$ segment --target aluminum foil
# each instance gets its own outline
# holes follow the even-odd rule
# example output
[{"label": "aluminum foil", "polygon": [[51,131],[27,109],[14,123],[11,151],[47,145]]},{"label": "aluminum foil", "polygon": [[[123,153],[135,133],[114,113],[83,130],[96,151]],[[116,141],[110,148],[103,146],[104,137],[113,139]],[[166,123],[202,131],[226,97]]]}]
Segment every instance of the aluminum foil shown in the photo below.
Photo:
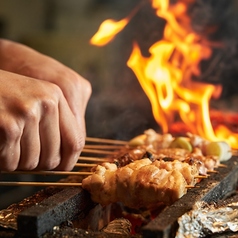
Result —
[{"label": "aluminum foil", "polygon": [[19,213],[25,209],[37,204],[48,197],[59,191],[59,189],[57,188],[53,188],[49,187],[49,188],[39,191],[31,196],[22,200],[21,202],[17,203],[15,203],[6,208],[7,209],[0,210],[0,227],[4,227],[2,228],[17,230],[17,218]]},{"label": "aluminum foil", "polygon": [[232,202],[224,206],[218,207],[214,204],[215,205],[209,205],[203,202],[197,202],[192,210],[178,219],[179,227],[178,231],[175,238],[191,238],[204,237],[211,234],[226,232],[230,231],[233,232],[238,232],[238,202]]},{"label": "aluminum foil", "polygon": [[92,238],[143,238],[139,235],[131,235],[131,224],[128,219],[123,218],[119,218],[112,221],[105,227],[102,230],[98,231],[88,231],[78,228],[71,227],[65,226],[62,227],[58,226],[54,227],[53,232],[44,234],[42,238],[70,238],[74,237],[81,238],[87,238],[85,237]]}]

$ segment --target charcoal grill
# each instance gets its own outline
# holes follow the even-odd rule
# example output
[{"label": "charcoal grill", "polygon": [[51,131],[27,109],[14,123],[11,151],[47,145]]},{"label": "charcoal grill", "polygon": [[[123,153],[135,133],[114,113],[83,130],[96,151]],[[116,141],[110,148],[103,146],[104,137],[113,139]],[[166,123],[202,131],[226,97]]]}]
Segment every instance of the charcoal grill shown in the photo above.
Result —
[{"label": "charcoal grill", "polygon": [[[89,194],[79,186],[71,186],[74,185],[79,184],[80,176],[71,175],[66,178],[54,184],[61,185],[61,186],[51,186],[55,183],[50,183],[48,187],[38,192],[20,203],[10,206],[13,217],[12,228],[10,224],[1,230],[0,236],[4,238],[7,233],[9,235],[14,233],[14,237],[40,237],[44,234],[52,231],[54,227],[69,221],[78,221],[75,223],[80,224],[80,228],[96,230],[100,229],[110,221],[109,215],[110,209],[103,208],[99,205],[92,202]],[[146,238],[152,237],[165,238],[174,237],[178,227],[177,219],[193,208],[194,204],[198,201],[204,201],[208,203],[217,202],[227,197],[236,191],[238,180],[238,156],[233,156],[230,160],[224,163],[214,171],[210,173],[208,178],[204,179],[194,188],[189,189],[187,193],[180,199],[170,206],[165,207],[153,220],[141,228],[141,236]],[[99,159],[103,161],[105,158],[90,157],[94,160]],[[88,147],[83,153],[92,152]],[[97,153],[106,153],[105,150],[97,151]],[[63,184],[72,185],[64,187]],[[113,150],[115,153],[115,147],[111,147]]]}]

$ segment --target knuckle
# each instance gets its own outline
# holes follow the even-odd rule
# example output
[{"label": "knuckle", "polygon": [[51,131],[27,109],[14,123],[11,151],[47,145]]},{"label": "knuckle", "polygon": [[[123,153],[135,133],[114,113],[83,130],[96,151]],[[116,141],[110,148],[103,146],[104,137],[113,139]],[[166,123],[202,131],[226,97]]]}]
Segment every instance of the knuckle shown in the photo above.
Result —
[{"label": "knuckle", "polygon": [[39,119],[38,113],[36,107],[34,106],[26,106],[22,108],[22,113],[23,117],[26,122],[37,122]]},{"label": "knuckle", "polygon": [[59,160],[57,159],[58,160],[53,159],[49,161],[47,165],[47,168],[48,170],[52,170],[56,168],[59,164]]},{"label": "knuckle", "polygon": [[54,113],[58,110],[58,106],[60,97],[62,97],[62,92],[60,88],[57,85],[46,82],[44,93],[40,98],[40,103],[41,111],[45,112],[43,113],[47,113],[51,114]]},{"label": "knuckle", "polygon": [[19,165],[19,169],[24,170],[33,170],[37,168],[38,163],[37,163],[33,161],[30,162],[26,163],[25,163],[20,166]]},{"label": "knuckle", "polygon": [[88,91],[91,92],[92,90],[92,86],[90,82],[84,78],[80,77],[81,79],[80,80],[81,84],[83,87],[84,88]]},{"label": "knuckle", "polygon": [[67,76],[69,77],[65,77],[66,82],[68,86],[72,88],[76,88],[78,92],[79,91],[83,91],[85,94],[86,95],[90,96],[92,92],[92,87],[90,82],[75,72],[73,70],[70,75]]},{"label": "knuckle", "polygon": [[57,101],[59,97],[63,95],[61,88],[57,85],[53,83],[49,83],[51,84],[48,84],[48,94],[51,99],[55,101]]},{"label": "knuckle", "polygon": [[76,138],[75,138],[70,141],[68,142],[70,142],[68,147],[70,148],[71,154],[79,154],[82,150],[84,146],[84,139],[82,137],[78,137]]},{"label": "knuckle", "polygon": [[59,167],[59,170],[66,171],[72,171],[73,167],[74,169],[74,164],[68,163],[66,164],[65,164]]},{"label": "knuckle", "polygon": [[58,108],[58,102],[55,97],[47,97],[46,99],[45,97],[43,101],[42,99],[42,106],[41,104],[43,112],[47,114],[55,114],[57,112]]},{"label": "knuckle", "polygon": [[61,161],[58,167],[58,169],[67,171],[71,171],[73,168],[78,159],[84,145],[84,141],[83,138],[78,139],[74,138],[73,140],[71,137],[71,140],[68,139],[66,144],[64,145],[65,147],[63,148],[67,148],[61,155]]},{"label": "knuckle", "polygon": [[62,92],[61,88],[57,85],[54,83],[52,83],[47,81],[43,81],[40,83],[44,86],[43,93],[40,94],[40,97],[42,101],[48,100],[46,99],[51,99],[53,101],[57,102],[59,97],[61,97],[63,93]]},{"label": "knuckle", "polygon": [[86,80],[85,81],[84,79],[82,88],[84,88],[84,91],[89,98],[92,93],[92,87],[90,82]]},{"label": "knuckle", "polygon": [[22,131],[19,125],[14,121],[10,120],[8,121],[1,121],[0,124],[0,131],[1,145],[3,145],[8,142],[13,141],[18,141],[22,134]]},{"label": "knuckle", "polygon": [[81,89],[86,95],[90,96],[92,92],[92,87],[90,82],[82,77],[78,75],[77,74],[77,79],[75,81],[76,85],[77,83],[77,88]]},{"label": "knuckle", "polygon": [[37,167],[37,169],[46,170],[52,170],[56,168],[59,164],[60,163],[59,158],[53,159],[52,158],[48,160],[41,164],[41,165]]},{"label": "knuckle", "polygon": [[62,94],[62,90],[61,89],[57,84],[53,83],[49,83],[48,86],[49,94],[53,96],[52,97],[58,98],[59,97],[57,96]]}]

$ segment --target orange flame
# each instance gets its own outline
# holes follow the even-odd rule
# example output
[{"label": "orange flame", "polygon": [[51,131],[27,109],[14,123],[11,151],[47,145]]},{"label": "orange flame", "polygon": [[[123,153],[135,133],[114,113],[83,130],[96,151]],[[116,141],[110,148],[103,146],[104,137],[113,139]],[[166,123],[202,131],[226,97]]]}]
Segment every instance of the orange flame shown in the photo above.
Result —
[{"label": "orange flame", "polygon": [[114,39],[117,34],[124,29],[124,27],[128,24],[129,20],[128,17],[117,22],[111,19],[105,20],[100,26],[96,34],[91,38],[90,43],[94,45],[101,46],[103,46],[107,44]]},{"label": "orange flame", "polygon": [[[164,133],[168,132],[178,116],[184,123],[190,132],[197,134],[213,141],[217,141],[221,140],[226,141],[234,148],[238,148],[238,134],[234,133],[222,125],[218,127],[214,130],[210,119],[209,108],[209,102],[214,95],[218,96],[223,88],[219,85],[214,85],[201,83],[193,81],[191,77],[200,75],[200,63],[202,59],[207,59],[211,56],[212,52],[209,42],[197,34],[192,30],[190,20],[186,13],[187,9],[186,3],[181,1],[170,5],[168,0],[152,0],[152,6],[156,11],[157,16],[166,19],[163,38],[151,46],[149,50],[150,57],[143,57],[137,44],[134,43],[132,52],[127,64],[134,72],[151,103],[153,115],[160,126],[161,126]],[[113,38],[118,29],[116,28],[106,35],[113,35]]]}]

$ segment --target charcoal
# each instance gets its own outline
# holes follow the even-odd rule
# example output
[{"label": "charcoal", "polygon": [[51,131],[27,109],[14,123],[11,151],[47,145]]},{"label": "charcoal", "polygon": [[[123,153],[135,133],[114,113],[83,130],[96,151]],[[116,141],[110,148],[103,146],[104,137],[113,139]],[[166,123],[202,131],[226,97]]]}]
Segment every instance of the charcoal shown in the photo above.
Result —
[{"label": "charcoal", "polygon": [[88,193],[79,188],[73,187],[69,187],[71,188],[64,189],[58,193],[29,208],[24,210],[19,214],[17,219],[18,231],[21,237],[39,237],[46,232],[51,231],[55,225],[59,225],[65,221],[74,219],[82,213],[91,208],[92,208],[93,204],[90,199]]}]

